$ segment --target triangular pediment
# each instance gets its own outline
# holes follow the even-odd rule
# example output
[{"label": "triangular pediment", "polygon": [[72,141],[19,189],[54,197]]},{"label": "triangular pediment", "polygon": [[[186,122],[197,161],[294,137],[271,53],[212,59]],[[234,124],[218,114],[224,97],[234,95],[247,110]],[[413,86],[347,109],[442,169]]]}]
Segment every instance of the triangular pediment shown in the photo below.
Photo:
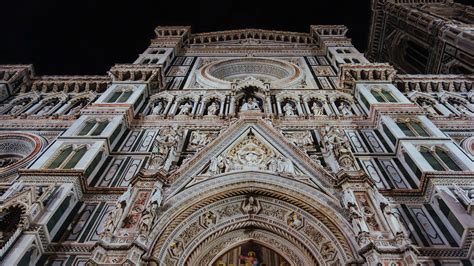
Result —
[{"label": "triangular pediment", "polygon": [[330,174],[320,165],[316,163],[303,152],[287,140],[281,133],[268,123],[261,119],[248,118],[250,119],[241,119],[234,123],[204,148],[182,166],[167,179],[170,186],[167,196],[171,196],[184,189],[202,181],[228,174],[258,172],[297,180],[329,194],[330,184],[334,177]]}]

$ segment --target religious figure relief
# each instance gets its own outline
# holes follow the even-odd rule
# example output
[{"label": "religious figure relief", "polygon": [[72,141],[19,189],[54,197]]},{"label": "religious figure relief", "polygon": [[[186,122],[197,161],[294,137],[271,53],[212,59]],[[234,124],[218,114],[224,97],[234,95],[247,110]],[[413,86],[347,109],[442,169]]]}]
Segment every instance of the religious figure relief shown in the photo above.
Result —
[{"label": "religious figure relief", "polygon": [[[349,140],[345,134],[340,129],[333,127],[326,127],[324,133],[323,142],[325,150],[333,155],[337,162],[339,166],[345,170],[356,170],[357,168],[355,159],[352,154]],[[333,170],[338,170],[338,167],[333,167]]]},{"label": "religious figure relief", "polygon": [[338,108],[340,114],[342,114],[344,116],[349,116],[353,115],[351,108],[349,103],[345,101],[340,101]]},{"label": "religious figure relief", "polygon": [[162,169],[166,171],[170,171],[172,165],[178,158],[178,145],[182,139],[183,132],[175,125],[173,126],[162,129],[160,133],[156,138],[153,144],[152,153],[148,166],[148,169],[153,169],[157,170]]},{"label": "religious figure relief", "polygon": [[214,116],[218,115],[218,113],[220,109],[220,108],[217,102],[215,101],[213,101],[207,108],[207,115],[210,116]]},{"label": "religious figure relief", "polygon": [[158,115],[162,114],[162,112],[164,108],[164,106],[163,101],[160,100],[156,102],[152,110],[152,115]]},{"label": "religious figure relief", "polygon": [[343,203],[343,207],[348,210],[349,214],[350,221],[352,225],[353,229],[357,236],[358,235],[364,235],[369,233],[369,229],[363,217],[363,215],[357,204],[355,197],[352,191],[346,189],[345,191],[344,189],[342,201]]},{"label": "religious figure relief", "polygon": [[261,110],[258,101],[253,97],[251,97],[246,100],[246,101],[244,100],[242,105],[240,109],[242,111],[257,110]]},{"label": "religious figure relief", "polygon": [[216,224],[217,220],[217,217],[215,213],[211,211],[208,211],[202,215],[201,220],[201,224],[205,227],[207,228],[211,226]]},{"label": "religious figure relief", "polygon": [[177,241],[172,241],[169,246],[169,250],[172,255],[176,257],[179,257],[183,251],[183,246],[181,242]]},{"label": "religious figure relief", "polygon": [[288,139],[291,142],[296,146],[305,151],[309,149],[313,148],[314,142],[313,143],[313,138],[310,131],[299,131],[297,132],[283,132],[283,133]]},{"label": "religious figure relief", "polygon": [[255,200],[253,196],[250,196],[242,202],[241,209],[244,214],[258,214],[261,209],[261,207],[260,203],[256,200]]},{"label": "religious figure relief", "polygon": [[438,113],[434,108],[431,102],[423,101],[421,103],[421,107],[430,115],[438,115]]},{"label": "religious figure relief", "polygon": [[335,247],[330,243],[332,242],[326,242],[321,245],[321,250],[320,252],[323,259],[328,260],[332,259],[335,256],[336,252]]},{"label": "religious figure relief", "polygon": [[217,134],[214,132],[192,131],[189,144],[189,150],[194,151],[198,151],[205,147],[208,144],[215,138]]},{"label": "religious figure relief", "polygon": [[288,217],[287,220],[287,224],[291,227],[297,229],[301,228],[301,227],[303,224],[303,219],[301,215],[301,214],[295,212],[291,212]]},{"label": "religious figure relief", "polygon": [[211,159],[209,167],[207,173],[213,175],[217,175],[223,173],[227,172],[225,171],[230,171],[230,168],[226,162],[227,158],[226,160],[223,156],[219,156]]},{"label": "religious figure relief", "polygon": [[324,109],[322,104],[316,101],[314,101],[311,106],[311,110],[313,115],[315,116],[319,116],[324,115]]},{"label": "religious figure relief", "polygon": [[189,116],[191,114],[192,106],[193,108],[192,104],[189,104],[191,103],[187,101],[185,102],[184,103],[180,105],[179,110],[179,111],[178,115],[182,115]]},{"label": "religious figure relief", "polygon": [[291,103],[288,102],[284,105],[283,110],[284,114],[286,117],[295,116],[296,116],[295,111],[295,109]]}]

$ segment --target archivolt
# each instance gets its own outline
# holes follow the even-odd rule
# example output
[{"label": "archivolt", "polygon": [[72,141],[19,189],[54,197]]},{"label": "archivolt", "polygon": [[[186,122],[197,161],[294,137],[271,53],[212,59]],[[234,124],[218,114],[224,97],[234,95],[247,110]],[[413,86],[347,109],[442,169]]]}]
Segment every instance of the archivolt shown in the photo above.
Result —
[{"label": "archivolt", "polygon": [[[177,231],[183,231],[189,222],[201,216],[212,205],[223,204],[227,201],[232,201],[231,198],[244,198],[249,195],[253,195],[257,197],[264,197],[288,204],[288,208],[307,216],[312,223],[317,225],[325,237],[335,244],[341,260],[345,262],[350,261],[357,257],[355,250],[354,237],[350,226],[341,214],[341,210],[336,200],[320,192],[313,187],[295,180],[263,173],[235,173],[208,180],[188,188],[165,202],[164,210],[159,221],[150,235],[150,239],[154,239],[150,252],[152,256],[162,262],[170,254],[169,247],[178,236]],[[199,250],[199,244],[209,238],[211,234],[215,234],[226,230],[224,226],[218,224],[214,227],[221,227],[218,231],[213,232],[208,230],[206,236],[203,235],[193,241],[194,248],[190,249],[188,243],[182,247],[182,252],[188,252],[189,256],[196,257],[192,250]],[[240,218],[240,222],[258,220],[260,215],[252,215],[255,219],[249,219],[249,215],[244,215]],[[322,243],[316,243],[318,249],[322,248]],[[313,257],[320,257],[313,249]],[[278,231],[270,230],[276,234],[282,236]],[[261,227],[269,231],[268,224],[266,229],[261,223]],[[242,229],[237,226],[235,230]],[[305,235],[300,233],[301,238]],[[238,223],[233,222],[234,226]]]}]

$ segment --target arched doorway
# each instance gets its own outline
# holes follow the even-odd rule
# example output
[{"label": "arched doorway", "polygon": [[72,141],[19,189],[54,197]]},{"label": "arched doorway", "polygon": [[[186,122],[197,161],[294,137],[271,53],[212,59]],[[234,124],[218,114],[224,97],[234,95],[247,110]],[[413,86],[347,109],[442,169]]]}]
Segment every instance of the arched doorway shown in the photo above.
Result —
[{"label": "arched doorway", "polygon": [[160,265],[218,265],[219,259],[225,257],[228,252],[236,252],[248,243],[254,243],[277,261],[291,265],[338,265],[353,261],[358,257],[356,253],[353,233],[349,224],[341,215],[342,211],[336,199],[330,197],[313,187],[299,181],[272,174],[255,171],[220,175],[190,187],[168,200],[164,207],[163,219],[155,227],[150,236],[154,241],[149,256]]}]

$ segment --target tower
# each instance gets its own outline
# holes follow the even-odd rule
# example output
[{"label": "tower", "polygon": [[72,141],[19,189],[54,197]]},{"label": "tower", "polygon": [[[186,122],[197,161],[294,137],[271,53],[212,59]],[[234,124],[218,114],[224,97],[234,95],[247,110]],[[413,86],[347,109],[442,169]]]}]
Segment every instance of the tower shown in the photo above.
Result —
[{"label": "tower", "polygon": [[472,74],[474,70],[474,46],[473,37],[474,10],[473,6],[463,5],[449,0],[433,1],[407,1],[373,0],[372,5],[372,15],[367,56],[371,61],[384,62],[391,62],[401,73],[414,74]]},{"label": "tower", "polygon": [[472,260],[474,151],[472,75],[400,75],[389,63],[372,63],[352,45],[344,25],[312,25],[307,33],[251,29],[195,33],[187,26],[157,27],[150,45],[133,63],[116,65],[104,76],[36,76],[32,66],[0,66],[0,88],[5,92],[1,106],[0,185],[0,260],[7,265],[24,264],[79,265],[246,265],[257,262],[267,265],[416,265],[469,264]]}]

